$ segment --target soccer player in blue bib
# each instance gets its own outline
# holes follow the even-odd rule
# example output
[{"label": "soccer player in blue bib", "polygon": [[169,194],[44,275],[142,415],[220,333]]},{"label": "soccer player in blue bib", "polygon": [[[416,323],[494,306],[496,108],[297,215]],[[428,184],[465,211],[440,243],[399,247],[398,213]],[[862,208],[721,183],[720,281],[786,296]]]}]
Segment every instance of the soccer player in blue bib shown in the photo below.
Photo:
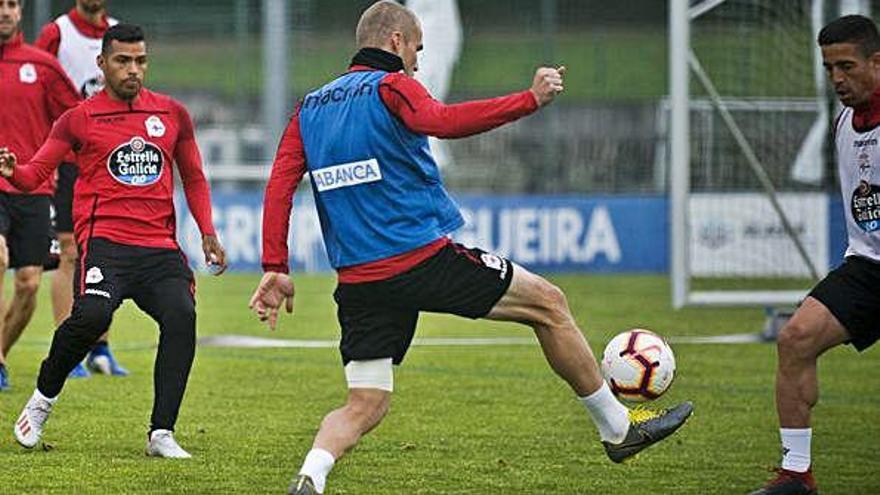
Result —
[{"label": "soccer player in blue bib", "polygon": [[274,328],[281,304],[292,312],[294,287],[288,273],[287,241],[293,192],[305,173],[309,171],[328,256],[340,280],[334,295],[342,332],[340,348],[349,390],[347,404],[327,414],[289,493],[300,495],[323,493],[327,476],[336,461],[379,423],[388,411],[393,385],[393,366],[401,363],[413,337],[419,313],[425,311],[522,323],[532,327],[553,370],[569,384],[594,420],[609,457],[617,463],[676,431],[692,413],[692,403],[630,419],[629,411],[613,395],[599,373],[598,366],[558,287],[501,257],[455,243],[447,236],[465,223],[458,208],[446,193],[426,137],[457,138],[483,132],[527,115],[552,102],[563,89],[564,68],[539,68],[530,89],[498,98],[448,105],[438,102],[412,77],[417,68],[417,52],[423,47],[419,21],[411,11],[393,1],[379,1],[364,12],[355,31],[358,50],[347,73],[304,97],[282,138],[265,194],[263,232],[263,278],[250,303],[258,316]]}]

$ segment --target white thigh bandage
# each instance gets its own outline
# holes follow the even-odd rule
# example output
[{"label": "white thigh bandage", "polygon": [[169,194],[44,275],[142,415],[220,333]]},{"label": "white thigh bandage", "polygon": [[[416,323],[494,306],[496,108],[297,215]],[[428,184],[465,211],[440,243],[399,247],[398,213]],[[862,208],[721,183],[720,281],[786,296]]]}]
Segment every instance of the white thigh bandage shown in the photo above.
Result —
[{"label": "white thigh bandage", "polygon": [[357,361],[351,361],[344,367],[347,382],[349,388],[367,388],[383,390],[389,392],[393,392],[393,375],[392,358],[384,358],[380,359]]}]

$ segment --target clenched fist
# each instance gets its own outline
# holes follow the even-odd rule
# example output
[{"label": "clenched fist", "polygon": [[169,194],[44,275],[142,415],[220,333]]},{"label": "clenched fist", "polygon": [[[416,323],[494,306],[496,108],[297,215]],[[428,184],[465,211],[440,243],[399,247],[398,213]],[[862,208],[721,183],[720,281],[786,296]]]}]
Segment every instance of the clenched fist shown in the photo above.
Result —
[{"label": "clenched fist", "polygon": [[544,106],[552,102],[556,95],[563,91],[563,78],[566,68],[562,66],[558,68],[541,67],[537,70],[534,77],[532,87],[530,88],[539,106]]},{"label": "clenched fist", "polygon": [[17,160],[15,154],[5,147],[0,147],[0,173],[3,177],[8,178],[12,176]]}]

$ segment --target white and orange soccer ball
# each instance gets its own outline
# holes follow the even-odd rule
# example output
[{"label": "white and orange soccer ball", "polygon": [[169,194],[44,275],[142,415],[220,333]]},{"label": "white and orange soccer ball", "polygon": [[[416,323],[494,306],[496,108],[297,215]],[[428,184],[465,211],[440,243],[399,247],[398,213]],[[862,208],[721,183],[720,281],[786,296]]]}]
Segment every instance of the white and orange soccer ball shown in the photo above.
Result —
[{"label": "white and orange soccer ball", "polygon": [[674,378],[676,366],[672,349],[662,337],[648,330],[640,329],[633,329],[617,335],[609,342],[604,351],[601,363],[601,371],[612,391],[618,398],[632,402],[643,402],[653,400],[661,396],[670,386]]}]

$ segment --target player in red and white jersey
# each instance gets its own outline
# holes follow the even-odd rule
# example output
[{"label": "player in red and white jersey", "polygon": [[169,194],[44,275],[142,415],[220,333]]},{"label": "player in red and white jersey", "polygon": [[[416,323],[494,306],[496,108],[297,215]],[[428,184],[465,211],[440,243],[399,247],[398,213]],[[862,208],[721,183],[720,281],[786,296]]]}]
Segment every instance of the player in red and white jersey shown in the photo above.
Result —
[{"label": "player in red and white jersey", "polygon": [[99,64],[108,83],[103,91],[62,116],[37,154],[26,164],[18,167],[15,155],[0,147],[0,173],[19,187],[30,190],[52,175],[67,153],[75,151],[80,174],[75,186],[74,219],[79,258],[76,269],[74,306],[70,316],[57,329],[47,358],[43,361],[34,393],[14,426],[15,436],[21,445],[31,448],[38,442],[45,421],[70,371],[83,359],[93,343],[108,328],[113,314],[124,299],[131,299],[158,323],[161,333],[154,372],[155,393],[146,453],[162,457],[189,457],[172,436],[195,352],[195,309],[193,276],[175,238],[172,164],[176,162],[190,209],[202,234],[206,262],[226,269],[225,254],[216,236],[212,222],[209,186],[203,172],[190,118],[184,107],[172,98],[142,88],[147,65],[146,45],[140,27],[119,23],[105,33]]},{"label": "player in red and white jersey", "polygon": [[837,121],[835,129],[836,153],[848,238],[848,245],[844,262],[815,286],[780,333],[777,346],[776,402],[783,456],[775,478],[751,495],[810,495],[818,492],[812,472],[811,445],[811,411],[818,401],[817,363],[819,356],[831,348],[848,343],[861,352],[880,340],[880,222],[880,35],[874,22],[866,17],[851,14],[833,21],[821,29],[818,39],[827,75],[844,109]]},{"label": "player in red and white jersey", "polygon": [[[45,25],[34,44],[55,56],[83,97],[88,99],[104,88],[104,77],[96,61],[101,50],[102,38],[107,29],[119,22],[107,15],[105,0],[76,0],[74,8]],[[72,292],[74,269],[77,257],[72,218],[73,189],[78,171],[71,155],[58,168],[56,189],[53,199],[54,212],[53,225],[57,239],[57,267],[52,278],[51,298],[55,323],[59,325],[69,315],[73,300]],[[109,347],[107,333],[95,343],[86,360],[89,370],[115,376],[126,376],[129,372],[118,364]],[[71,377],[89,377],[89,372],[81,363],[71,372]]]},{"label": "player in red and white jersey", "polygon": [[[68,109],[80,103],[77,92],[56,60],[41,50],[25,44],[19,27],[22,11],[21,0],[0,0],[0,146],[6,146],[24,160],[29,160],[49,134],[53,121]],[[14,295],[0,324],[0,392],[9,386],[5,357],[20,335],[32,316],[36,302],[36,295],[49,248],[49,222],[50,202],[54,181],[50,176],[25,192],[0,178],[0,285],[7,268],[15,268]]]},{"label": "player in red and white jersey", "polygon": [[83,97],[88,98],[99,92],[104,86],[104,75],[97,65],[96,58],[100,53],[102,38],[107,29],[119,23],[107,15],[106,0],[76,0],[74,8],[44,26],[34,45],[50,53],[56,57]]}]

